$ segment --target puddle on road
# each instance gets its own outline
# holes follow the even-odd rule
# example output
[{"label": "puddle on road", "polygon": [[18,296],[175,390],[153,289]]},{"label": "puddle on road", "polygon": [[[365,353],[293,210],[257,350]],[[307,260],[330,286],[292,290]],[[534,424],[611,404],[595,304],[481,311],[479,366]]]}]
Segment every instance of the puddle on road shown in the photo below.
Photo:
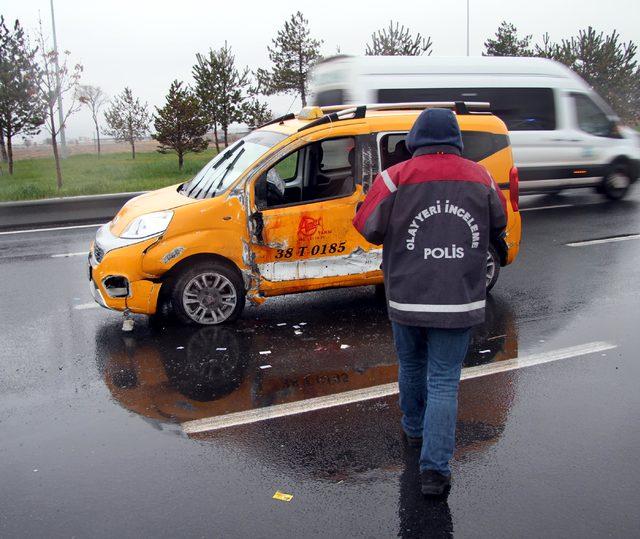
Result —
[{"label": "puddle on road", "polygon": [[[384,311],[377,305],[355,301],[326,315],[303,316],[304,312],[290,311],[286,317],[245,319],[235,326],[219,326],[199,328],[171,327],[156,329],[138,326],[133,334],[122,334],[117,326],[106,326],[97,336],[97,361],[105,383],[115,401],[128,410],[162,423],[180,423],[396,382],[397,368],[390,327]],[[518,353],[518,338],[513,315],[507,304],[491,297],[488,302],[486,323],[478,328],[465,363],[466,367],[515,358]],[[263,368],[268,358],[269,368]]]}]

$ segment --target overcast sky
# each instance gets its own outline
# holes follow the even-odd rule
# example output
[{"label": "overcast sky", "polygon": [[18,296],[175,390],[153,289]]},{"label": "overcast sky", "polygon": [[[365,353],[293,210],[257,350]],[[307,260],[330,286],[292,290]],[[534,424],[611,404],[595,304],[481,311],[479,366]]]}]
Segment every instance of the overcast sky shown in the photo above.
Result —
[{"label": "overcast sky", "polygon": [[[342,53],[361,54],[371,33],[392,19],[432,39],[434,55],[457,56],[466,54],[466,0],[381,2],[350,0],[294,1],[270,0],[207,1],[203,0],[54,0],[59,49],[72,51],[72,59],[84,65],[83,83],[101,86],[111,97],[127,85],[152,107],[161,104],[173,78],[191,83],[191,69],[197,53],[222,46],[226,40],[232,46],[239,64],[255,68],[268,65],[267,47],[285,19],[298,9],[310,20],[312,35],[323,40],[322,53],[330,56],[339,46]],[[484,39],[493,35],[502,20],[514,22],[521,34],[533,34],[535,41],[546,31],[556,40],[576,34],[578,30],[591,25],[608,33],[615,29],[625,41],[632,40],[640,44],[640,0],[470,0],[470,55],[482,55]],[[47,33],[51,34],[50,0],[2,0],[0,11],[10,22],[17,17],[28,30],[35,32],[39,15]],[[85,109],[69,120],[68,137],[92,136],[92,125],[89,113]],[[268,99],[275,113],[285,113],[292,104],[291,96],[279,96]],[[300,103],[294,102],[293,111]]]}]

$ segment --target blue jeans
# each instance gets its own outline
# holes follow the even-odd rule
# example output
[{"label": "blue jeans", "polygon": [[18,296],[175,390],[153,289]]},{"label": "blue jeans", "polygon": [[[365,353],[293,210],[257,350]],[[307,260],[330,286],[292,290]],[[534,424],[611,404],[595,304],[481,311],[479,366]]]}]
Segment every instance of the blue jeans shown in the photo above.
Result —
[{"label": "blue jeans", "polygon": [[458,398],[458,390],[462,364],[467,352],[472,328],[450,329],[428,328],[404,325],[392,321],[395,344],[399,362],[399,388],[403,430],[409,437],[424,437],[420,459],[420,470],[434,470],[446,475],[450,474],[449,461],[454,453]]}]

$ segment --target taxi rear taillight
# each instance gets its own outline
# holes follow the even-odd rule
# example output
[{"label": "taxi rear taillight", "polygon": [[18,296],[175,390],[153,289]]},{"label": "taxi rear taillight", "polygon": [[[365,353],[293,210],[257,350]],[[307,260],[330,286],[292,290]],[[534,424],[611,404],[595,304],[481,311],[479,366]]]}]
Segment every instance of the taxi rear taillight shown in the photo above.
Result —
[{"label": "taxi rear taillight", "polygon": [[519,211],[519,178],[518,171],[517,167],[513,166],[510,171],[509,178],[509,191],[510,199],[513,211]]}]

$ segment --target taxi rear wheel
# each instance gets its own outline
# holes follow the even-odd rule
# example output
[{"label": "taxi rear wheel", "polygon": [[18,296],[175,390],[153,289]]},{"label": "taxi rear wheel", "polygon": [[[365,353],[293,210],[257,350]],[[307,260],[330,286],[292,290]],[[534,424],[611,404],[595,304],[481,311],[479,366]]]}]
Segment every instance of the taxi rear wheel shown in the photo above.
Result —
[{"label": "taxi rear wheel", "polygon": [[237,272],[222,263],[216,262],[203,261],[186,268],[176,277],[171,290],[171,302],[175,315],[184,323],[208,326],[232,322],[240,316],[245,304],[245,292],[242,279]]},{"label": "taxi rear wheel", "polygon": [[491,244],[488,249],[487,255],[486,276],[486,287],[487,291],[491,290],[495,284],[498,278],[500,270],[500,259],[497,252]]}]

